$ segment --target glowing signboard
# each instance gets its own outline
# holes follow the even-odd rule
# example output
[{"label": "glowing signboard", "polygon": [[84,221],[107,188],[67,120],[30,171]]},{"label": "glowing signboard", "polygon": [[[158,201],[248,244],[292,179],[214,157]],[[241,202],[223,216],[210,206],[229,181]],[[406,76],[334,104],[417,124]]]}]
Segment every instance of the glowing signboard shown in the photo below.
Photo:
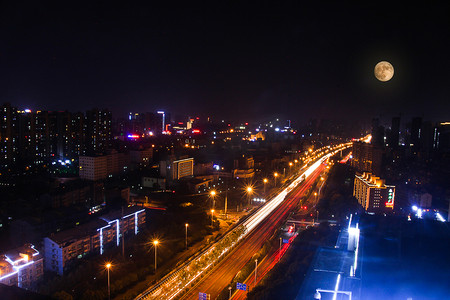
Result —
[{"label": "glowing signboard", "polygon": [[385,206],[389,208],[393,208],[394,204],[394,200],[395,194],[393,189],[391,188],[389,188],[388,193],[388,200],[385,204]]}]

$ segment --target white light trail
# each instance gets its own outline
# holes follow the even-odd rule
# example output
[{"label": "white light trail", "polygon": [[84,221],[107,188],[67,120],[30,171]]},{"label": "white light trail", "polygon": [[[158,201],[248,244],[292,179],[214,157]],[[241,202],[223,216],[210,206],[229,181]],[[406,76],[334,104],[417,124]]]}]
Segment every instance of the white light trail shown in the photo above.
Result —
[{"label": "white light trail", "polygon": [[341,276],[342,275],[338,274],[335,287],[334,291],[335,291],[333,295],[333,300],[336,300],[337,296],[337,292],[339,288],[339,285]]},{"label": "white light trail", "polygon": [[188,270],[192,263],[200,260],[211,252],[222,239],[227,237],[228,234],[216,243],[193,259],[180,266],[179,269],[173,271],[158,283],[137,297],[136,299],[153,299],[160,298],[163,294],[165,299],[172,299],[175,297],[197,279],[202,273],[206,271],[220,259],[225,254],[244,237],[263,221],[267,217],[284,201],[286,196],[290,192],[314,172],[323,163],[338,152],[346,148],[350,147],[351,143],[347,143],[339,146],[333,151],[323,156],[309,167],[275,197],[268,201],[257,211],[252,215],[242,224],[246,230],[242,233],[236,241],[236,242],[217,256],[215,260],[206,266],[193,276],[188,279],[188,283],[181,287],[179,277],[182,270],[189,272]]}]

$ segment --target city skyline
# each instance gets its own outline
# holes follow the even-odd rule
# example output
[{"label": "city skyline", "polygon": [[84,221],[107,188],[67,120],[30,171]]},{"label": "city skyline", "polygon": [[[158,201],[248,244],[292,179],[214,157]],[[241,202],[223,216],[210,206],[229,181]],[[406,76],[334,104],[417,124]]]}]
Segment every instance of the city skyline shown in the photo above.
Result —
[{"label": "city skyline", "polygon": [[[32,109],[83,111],[87,107],[107,107],[118,117],[132,111],[154,111],[161,109],[173,112],[252,120],[274,114],[297,121],[313,118],[362,119],[380,115],[416,115],[432,120],[448,120],[448,51],[450,47],[446,39],[450,27],[445,16],[447,6],[442,5],[425,8],[411,6],[407,8],[341,4],[325,6],[306,4],[221,4],[176,6],[156,5],[119,7],[112,4],[69,7],[62,4],[49,7],[30,3],[25,7],[11,3],[2,10],[4,45],[0,51],[0,100]],[[388,82],[378,82],[373,73],[374,64],[385,59],[394,65],[395,76]]]}]

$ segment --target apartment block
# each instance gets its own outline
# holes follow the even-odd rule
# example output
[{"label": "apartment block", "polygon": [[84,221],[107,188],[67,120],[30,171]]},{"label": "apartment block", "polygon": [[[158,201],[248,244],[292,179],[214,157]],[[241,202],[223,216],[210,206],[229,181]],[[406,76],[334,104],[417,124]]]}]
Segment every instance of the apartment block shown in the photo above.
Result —
[{"label": "apartment block", "polygon": [[45,269],[62,275],[66,270],[70,268],[71,264],[87,255],[103,254],[107,248],[112,247],[119,246],[122,236],[138,234],[139,230],[144,226],[146,219],[145,210],[140,207],[134,206],[123,209],[123,211],[115,211],[100,217],[88,223],[78,226],[74,228],[58,232],[48,237],[44,238],[45,265]]},{"label": "apartment block", "polygon": [[356,197],[360,205],[364,208],[366,212],[373,213],[384,213],[392,211],[394,207],[395,190],[395,186],[391,185],[386,185],[384,180],[372,174],[372,173],[365,172],[361,175],[355,175],[353,196]]},{"label": "apartment block", "polygon": [[17,286],[20,288],[29,289],[33,288],[37,281],[42,280],[44,267],[43,257],[37,249],[31,244],[27,244],[23,246],[6,252],[0,255],[0,284],[4,284],[10,286]]}]

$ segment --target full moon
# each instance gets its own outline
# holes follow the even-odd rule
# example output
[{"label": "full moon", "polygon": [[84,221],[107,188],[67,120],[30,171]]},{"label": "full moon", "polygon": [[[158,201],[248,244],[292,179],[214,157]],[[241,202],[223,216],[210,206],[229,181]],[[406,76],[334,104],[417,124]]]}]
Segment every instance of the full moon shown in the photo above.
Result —
[{"label": "full moon", "polygon": [[378,63],[377,63],[374,70],[374,74],[376,78],[380,81],[384,82],[388,81],[392,78],[394,74],[394,70],[393,65],[386,61],[382,61]]}]

